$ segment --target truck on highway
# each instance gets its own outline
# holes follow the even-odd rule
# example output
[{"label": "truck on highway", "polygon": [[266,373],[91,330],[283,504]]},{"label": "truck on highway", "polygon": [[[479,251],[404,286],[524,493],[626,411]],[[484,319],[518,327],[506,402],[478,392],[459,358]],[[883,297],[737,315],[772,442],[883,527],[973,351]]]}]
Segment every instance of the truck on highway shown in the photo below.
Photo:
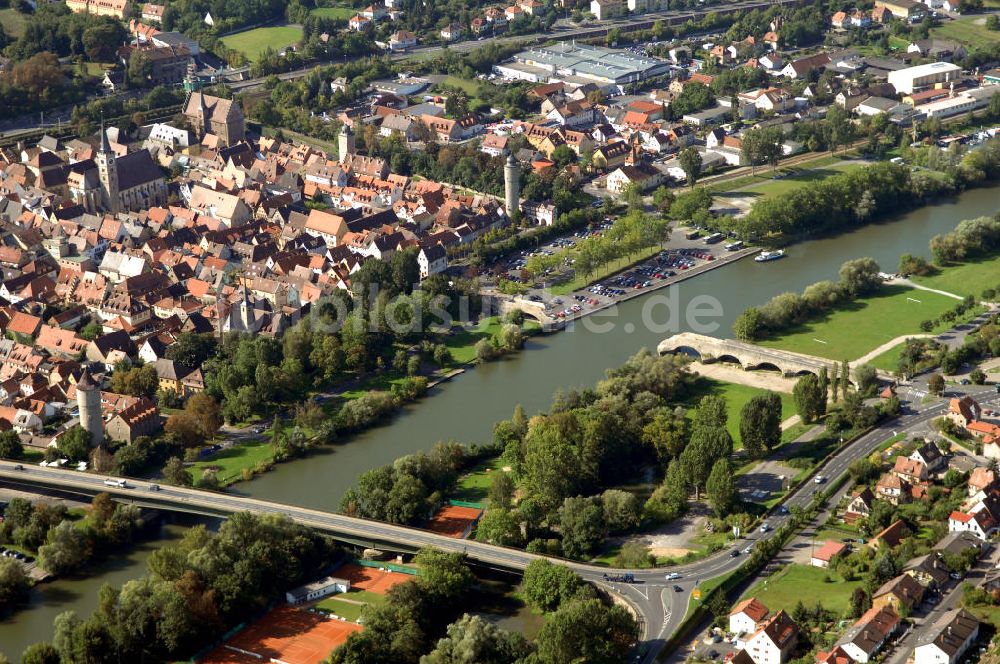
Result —
[{"label": "truck on highway", "polygon": [[127,488],[127,482],[123,479],[107,479],[104,481],[104,485],[119,488]]}]

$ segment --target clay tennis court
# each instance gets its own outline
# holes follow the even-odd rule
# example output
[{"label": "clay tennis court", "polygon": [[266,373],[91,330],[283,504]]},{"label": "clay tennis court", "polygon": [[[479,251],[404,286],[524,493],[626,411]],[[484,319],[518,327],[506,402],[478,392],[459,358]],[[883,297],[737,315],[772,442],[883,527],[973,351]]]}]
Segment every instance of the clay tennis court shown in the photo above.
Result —
[{"label": "clay tennis court", "polygon": [[483,514],[483,509],[449,505],[445,505],[436,513],[427,526],[426,530],[452,538],[461,539],[467,534]]},{"label": "clay tennis court", "polygon": [[396,572],[388,571],[352,564],[345,564],[335,571],[333,575],[351,581],[351,590],[365,590],[382,595],[386,594],[388,590],[394,586],[415,579],[412,575]]},{"label": "clay tennis court", "polygon": [[350,634],[363,628],[358,624],[328,619],[323,616],[291,607],[283,606],[272,611],[233,637],[201,660],[201,664],[243,664],[278,661],[288,664],[317,664],[329,656],[331,652],[346,641]]}]

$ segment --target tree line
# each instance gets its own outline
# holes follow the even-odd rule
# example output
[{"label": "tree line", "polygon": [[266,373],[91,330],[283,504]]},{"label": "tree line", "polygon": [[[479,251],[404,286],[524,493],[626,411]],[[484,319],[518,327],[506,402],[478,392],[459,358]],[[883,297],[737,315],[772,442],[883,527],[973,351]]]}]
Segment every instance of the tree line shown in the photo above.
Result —
[{"label": "tree line", "polygon": [[763,305],[749,307],[733,322],[733,332],[738,339],[744,341],[755,341],[803,323],[810,318],[840,306],[857,298],[877,292],[883,285],[878,264],[871,258],[861,258],[845,262],[840,269],[838,282],[826,280],[811,284],[800,294],[789,292],[776,295]]}]

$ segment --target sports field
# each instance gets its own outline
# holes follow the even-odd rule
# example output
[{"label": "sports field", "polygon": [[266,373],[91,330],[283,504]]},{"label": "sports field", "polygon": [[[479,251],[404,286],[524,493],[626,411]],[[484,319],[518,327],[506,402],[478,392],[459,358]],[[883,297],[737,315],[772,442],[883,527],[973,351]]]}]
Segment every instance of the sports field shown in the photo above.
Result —
[{"label": "sports field", "polygon": [[339,568],[334,573],[336,577],[346,579],[351,582],[351,591],[346,595],[350,597],[352,592],[356,590],[365,590],[376,594],[383,595],[393,586],[412,580],[413,576],[399,572],[385,571],[375,568],[365,567],[354,564],[346,564]]},{"label": "sports field", "polygon": [[884,286],[878,295],[853,301],[822,317],[794,328],[776,337],[758,342],[762,346],[809,354],[834,360],[857,359],[873,349],[899,336],[920,333],[919,325],[922,321],[936,318],[945,311],[953,308],[957,301],[946,296],[898,285]]},{"label": "sports field", "polygon": [[298,43],[302,40],[303,34],[301,27],[297,26],[273,26],[271,27],[264,27],[238,33],[222,38],[222,41],[226,47],[241,52],[251,61],[255,61],[265,49],[269,47],[276,51]]},{"label": "sports field", "polygon": [[317,664],[323,661],[353,633],[362,630],[361,626],[356,623],[327,618],[322,615],[282,605],[237,634],[200,661],[204,664],[244,664],[250,662],[280,661],[289,664]]},{"label": "sports field", "polygon": [[915,282],[928,287],[964,296],[971,295],[979,299],[985,289],[1000,289],[1000,255],[990,258],[976,259],[957,265],[945,267],[936,274],[928,277],[910,277]]},{"label": "sports field", "polygon": [[455,539],[462,539],[467,530],[482,516],[483,509],[445,505],[438,511],[427,525],[426,530]]}]

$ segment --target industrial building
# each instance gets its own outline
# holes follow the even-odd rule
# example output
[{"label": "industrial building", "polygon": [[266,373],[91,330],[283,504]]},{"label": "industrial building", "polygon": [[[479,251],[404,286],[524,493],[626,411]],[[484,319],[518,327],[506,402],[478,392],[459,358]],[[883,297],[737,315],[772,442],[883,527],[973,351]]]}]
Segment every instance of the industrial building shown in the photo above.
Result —
[{"label": "industrial building", "polygon": [[561,42],[552,46],[533,48],[516,54],[511,61],[496,65],[494,69],[498,75],[508,78],[538,82],[562,82],[574,85],[596,84],[604,88],[622,86],[668,73],[671,65],[665,60],[608,48],[579,44],[572,42]]},{"label": "industrial building", "polygon": [[888,73],[887,80],[895,89],[897,93],[909,95],[916,91],[956,81],[961,78],[961,68],[957,65],[946,62],[934,62],[906,68]]}]

